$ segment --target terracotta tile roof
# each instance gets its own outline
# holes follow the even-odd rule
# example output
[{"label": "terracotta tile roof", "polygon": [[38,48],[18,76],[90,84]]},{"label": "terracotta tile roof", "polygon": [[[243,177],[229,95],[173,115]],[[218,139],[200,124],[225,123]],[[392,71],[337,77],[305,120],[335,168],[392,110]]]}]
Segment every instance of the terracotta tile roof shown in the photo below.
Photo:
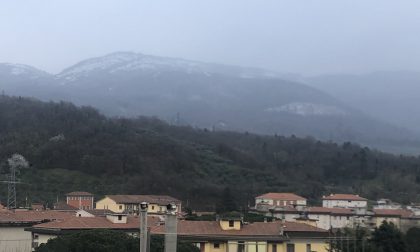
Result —
[{"label": "terracotta tile roof", "polygon": [[68,218],[74,215],[71,214],[66,212],[55,211],[49,210],[47,211],[18,211],[14,212],[10,211],[6,212],[0,212],[0,223],[35,223],[48,221]]},{"label": "terracotta tile roof", "polygon": [[260,198],[278,200],[306,200],[306,198],[300,196],[293,193],[275,193],[272,192],[257,196],[256,198]]},{"label": "terracotta tile roof", "polygon": [[67,211],[77,211],[78,209],[77,207],[71,206],[67,204],[67,203],[63,201],[58,201],[60,202],[54,203],[54,210]]},{"label": "terracotta tile roof", "polygon": [[88,192],[80,191],[74,191],[76,192],[71,192],[66,194],[66,196],[92,196],[94,195]]},{"label": "terracotta tile roof", "polygon": [[116,213],[112,211],[107,209],[86,209],[83,211],[85,211],[95,216],[105,216],[109,214],[114,214]]},{"label": "terracotta tile roof", "polygon": [[[222,230],[218,222],[216,221],[187,221],[183,220],[178,222],[178,235],[183,236],[211,236],[215,237],[232,236],[255,236],[253,237],[262,236],[280,236],[281,226],[283,225],[280,221],[267,223],[259,222],[243,225],[241,230]],[[322,229],[301,223],[291,222],[284,222],[284,232],[307,232],[324,233],[329,231]],[[165,230],[164,225],[152,227],[152,233],[157,234],[164,234]]]},{"label": "terracotta tile roof", "polygon": [[[54,221],[40,224],[33,226],[34,230],[75,230],[98,229],[139,229],[140,225],[138,217],[127,217],[127,223],[113,223],[105,217],[81,217],[71,216],[71,217],[61,220]],[[152,217],[148,216],[148,227],[155,226],[160,222],[160,218],[156,217]]]},{"label": "terracotta tile roof", "polygon": [[355,213],[351,210],[353,209],[341,208],[335,208],[317,207],[310,207],[306,209],[307,212],[311,214],[315,214],[318,213],[323,214],[342,215],[352,215]]},{"label": "terracotta tile roof", "polygon": [[124,203],[131,204],[129,203],[138,204],[144,202],[153,203],[157,204],[164,205],[171,203],[180,203],[180,200],[177,199],[167,195],[108,195],[106,196],[113,200],[117,203]]},{"label": "terracotta tile roof", "polygon": [[394,216],[398,217],[407,218],[411,217],[415,214],[413,212],[405,209],[374,209],[373,211],[376,217],[377,216]]},{"label": "terracotta tile roof", "polygon": [[367,199],[359,196],[360,195],[346,194],[332,194],[328,196],[323,196],[323,200],[345,200],[362,201],[367,201]]}]

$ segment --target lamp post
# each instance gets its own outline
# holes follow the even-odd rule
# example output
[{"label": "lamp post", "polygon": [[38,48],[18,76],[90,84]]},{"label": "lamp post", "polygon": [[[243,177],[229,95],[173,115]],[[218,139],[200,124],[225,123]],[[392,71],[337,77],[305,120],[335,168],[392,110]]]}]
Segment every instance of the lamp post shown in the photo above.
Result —
[{"label": "lamp post", "polygon": [[167,205],[167,208],[165,222],[165,252],[176,252],[177,250],[177,217],[176,213],[177,207],[175,204],[172,203]]},{"label": "lamp post", "polygon": [[141,202],[140,205],[139,209],[140,229],[140,252],[147,252],[147,244],[148,244],[147,240],[148,235],[147,234],[147,217],[148,203],[146,202]]}]

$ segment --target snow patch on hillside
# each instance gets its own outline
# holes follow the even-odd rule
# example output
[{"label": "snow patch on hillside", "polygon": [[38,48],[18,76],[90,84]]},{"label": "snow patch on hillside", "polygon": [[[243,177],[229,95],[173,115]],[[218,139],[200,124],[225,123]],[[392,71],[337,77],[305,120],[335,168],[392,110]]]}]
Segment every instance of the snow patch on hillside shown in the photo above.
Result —
[{"label": "snow patch on hillside", "polygon": [[345,116],[347,113],[343,110],[335,106],[325,105],[322,104],[293,102],[294,103],[290,103],[277,107],[271,107],[264,110],[270,112],[284,112],[297,115],[304,116]]}]

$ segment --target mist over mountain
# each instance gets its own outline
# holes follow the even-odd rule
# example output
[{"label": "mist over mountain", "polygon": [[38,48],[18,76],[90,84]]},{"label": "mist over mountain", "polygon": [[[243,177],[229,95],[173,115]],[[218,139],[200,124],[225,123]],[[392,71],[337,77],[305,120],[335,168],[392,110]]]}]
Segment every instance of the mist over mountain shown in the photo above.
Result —
[{"label": "mist over mountain", "polygon": [[324,91],[345,102],[351,106],[360,110],[372,116],[387,122],[407,128],[413,131],[420,132],[420,72],[398,71],[392,72],[376,72],[367,74],[355,75],[327,75],[310,78],[305,80],[307,84]]},{"label": "mist over mountain", "polygon": [[351,141],[398,153],[405,152],[419,153],[419,137],[410,131],[384,123],[360,112],[363,108],[356,110],[326,93],[315,88],[293,81],[289,81],[282,79],[288,77],[281,74],[261,69],[212,64],[180,59],[159,57],[127,52],[118,52],[95,58],[88,59],[67,68],[57,75],[52,75],[27,66],[4,64],[0,65],[0,87],[6,94],[31,96],[47,100],[67,100],[79,105],[91,105],[98,108],[107,115],[112,116],[135,117],[141,115],[156,116],[170,123],[178,125],[188,125],[216,130],[246,131],[263,134],[310,136],[320,139],[340,142]]}]

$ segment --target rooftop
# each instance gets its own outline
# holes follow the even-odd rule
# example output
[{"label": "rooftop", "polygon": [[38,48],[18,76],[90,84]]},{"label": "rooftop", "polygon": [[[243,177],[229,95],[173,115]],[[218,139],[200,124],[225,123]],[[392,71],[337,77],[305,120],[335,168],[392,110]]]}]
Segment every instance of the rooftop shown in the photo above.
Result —
[{"label": "rooftop", "polygon": [[88,192],[80,191],[74,191],[76,192],[71,192],[66,194],[66,196],[92,196],[94,195]]},{"label": "rooftop", "polygon": [[[188,221],[184,220],[178,222],[178,235],[180,236],[220,238],[219,239],[230,237],[244,238],[249,237],[266,239],[270,237],[273,238],[281,238],[281,233],[282,225],[284,228],[283,232],[290,233],[296,232],[313,233],[317,235],[328,233],[328,231],[307,224],[292,222],[285,222],[283,223],[279,221],[275,222],[259,222],[243,225],[240,230],[223,230],[217,221]],[[157,234],[164,234],[165,230],[164,225],[152,227],[152,233]]]},{"label": "rooftop", "polygon": [[278,193],[270,192],[265,194],[257,196],[256,198],[265,198],[277,200],[306,200],[306,198],[300,196],[293,193]]},{"label": "rooftop", "polygon": [[[116,230],[120,229],[124,230],[128,229],[139,230],[140,225],[138,217],[127,217],[127,223],[114,223],[109,220],[105,217],[101,216],[89,217],[81,217],[71,216],[64,219],[39,224],[32,227],[33,230],[42,230],[45,232],[51,231],[56,232],[72,230],[79,230],[102,229],[112,229]],[[161,221],[159,217],[154,217],[148,216],[148,227],[156,225]]]},{"label": "rooftop", "polygon": [[117,203],[124,203],[131,204],[129,203],[138,204],[144,202],[159,204],[164,205],[171,203],[180,203],[180,200],[177,199],[167,195],[107,195],[107,197],[113,200]]},{"label": "rooftop", "polygon": [[360,195],[348,194],[331,194],[328,196],[323,196],[322,200],[345,200],[362,201],[367,201],[367,199],[359,196]]},{"label": "rooftop", "polygon": [[392,216],[406,218],[412,217],[414,214],[413,212],[405,209],[373,209],[374,214],[377,216]]},{"label": "rooftop", "polygon": [[6,225],[8,224],[12,225],[12,224],[35,223],[39,223],[54,220],[59,220],[68,218],[72,216],[72,214],[65,212],[50,210],[44,211],[15,211],[17,212],[10,211],[4,212],[0,212],[0,224]]}]

